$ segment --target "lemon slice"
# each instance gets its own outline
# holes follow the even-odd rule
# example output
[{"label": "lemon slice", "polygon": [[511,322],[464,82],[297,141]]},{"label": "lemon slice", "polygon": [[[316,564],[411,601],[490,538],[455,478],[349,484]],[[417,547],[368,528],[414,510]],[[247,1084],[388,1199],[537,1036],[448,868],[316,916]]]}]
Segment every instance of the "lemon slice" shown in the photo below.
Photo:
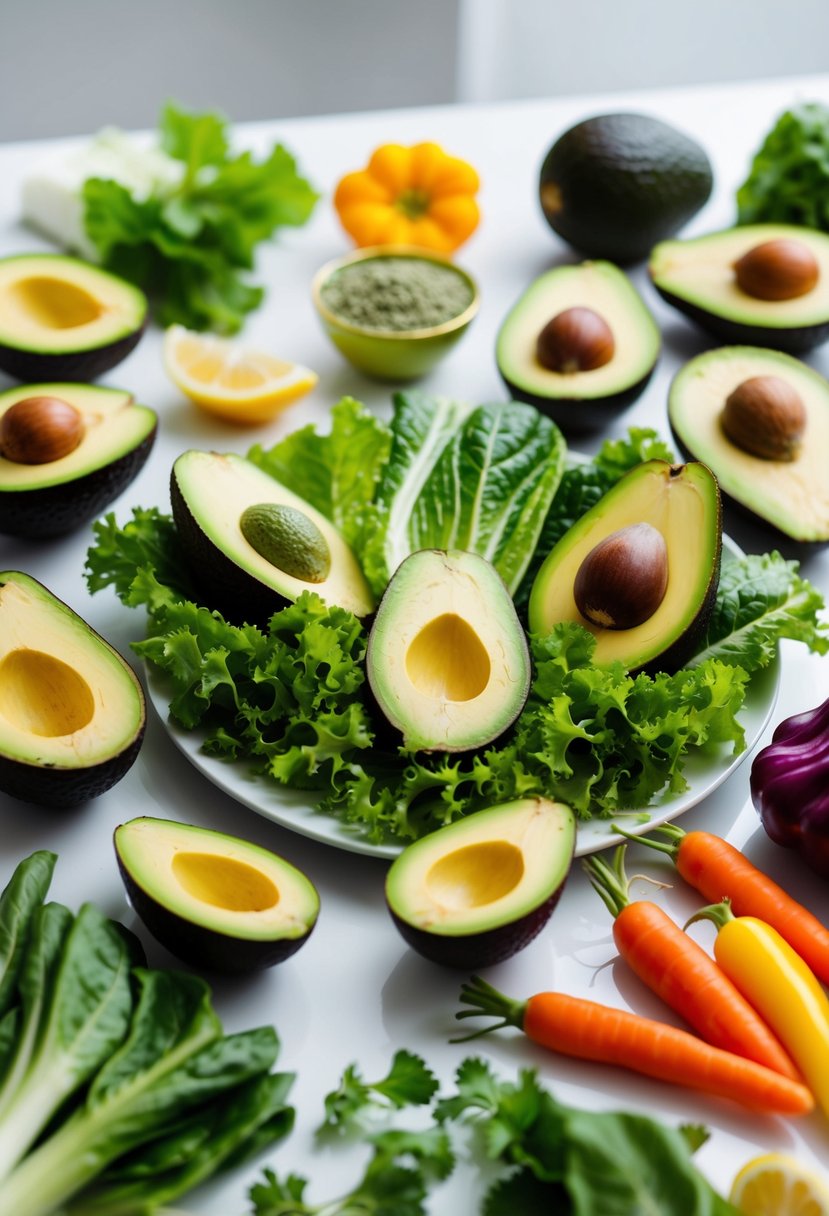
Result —
[{"label": "lemon slice", "polygon": [[269,354],[217,336],[193,332],[174,324],[166,330],[163,346],[163,359],[168,375],[184,395],[208,412],[233,422],[255,424],[269,421],[286,406],[313,389],[318,379],[317,374],[305,367],[279,359]]},{"label": "lemon slice", "polygon": [[731,1190],[730,1201],[745,1216],[829,1216],[829,1184],[795,1158],[781,1154],[771,1153],[750,1160],[737,1174]]}]

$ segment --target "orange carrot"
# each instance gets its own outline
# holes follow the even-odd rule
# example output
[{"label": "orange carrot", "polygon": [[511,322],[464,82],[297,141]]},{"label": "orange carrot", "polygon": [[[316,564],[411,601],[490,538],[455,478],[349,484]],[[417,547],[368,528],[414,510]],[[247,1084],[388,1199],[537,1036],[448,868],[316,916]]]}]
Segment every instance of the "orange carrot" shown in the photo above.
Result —
[{"label": "orange carrot", "polygon": [[682,1016],[708,1043],[756,1062],[797,1081],[803,1080],[791,1059],[770,1029],[713,959],[656,904],[645,900],[629,901],[629,885],[624,865],[626,845],[615,850],[613,865],[598,855],[587,859],[583,864],[592,884],[614,917],[613,936],[620,954],[639,978],[669,1006]]},{"label": "orange carrot", "polygon": [[806,1114],[814,1108],[814,1100],[807,1087],[758,1064],[705,1043],[686,1031],[588,1000],[551,992],[539,993],[522,1002],[507,997],[477,976],[461,987],[461,1002],[474,1007],[455,1014],[458,1019],[484,1014],[497,1018],[497,1023],[456,1041],[465,1041],[509,1025],[517,1027],[538,1044],[556,1052],[581,1059],[622,1066],[648,1076],[734,1100],[759,1113]]},{"label": "orange carrot", "polygon": [[[700,831],[686,832],[674,825],[662,825],[654,830],[665,841],[648,836],[629,837],[670,856],[683,879],[701,893],[708,902],[717,903],[728,897],[735,916],[753,916],[772,925],[823,982],[829,985],[829,930],[811,913],[756,867],[733,846],[716,835]],[[617,828],[622,836],[629,834]]]}]

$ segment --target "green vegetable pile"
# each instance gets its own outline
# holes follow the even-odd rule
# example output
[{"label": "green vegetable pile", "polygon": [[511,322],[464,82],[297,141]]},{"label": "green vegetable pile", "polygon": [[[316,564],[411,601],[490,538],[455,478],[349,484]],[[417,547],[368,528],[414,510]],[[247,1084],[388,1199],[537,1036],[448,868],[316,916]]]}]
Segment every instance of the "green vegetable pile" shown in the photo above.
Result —
[{"label": "green vegetable pile", "polygon": [[737,191],[738,223],[743,224],[769,222],[789,223],[829,231],[829,107],[818,101],[799,105],[781,115],[755,155],[748,178]]},{"label": "green vegetable pile", "polygon": [[231,153],[226,122],[215,113],[187,114],[169,103],[162,111],[159,124],[160,148],[184,166],[180,183],[167,189],[158,188],[146,198],[136,198],[116,180],[90,177],[83,185],[84,226],[98,252],[103,265],[144,289],[153,300],[159,322],[164,326],[177,322],[193,329],[231,334],[238,331],[246,314],[259,306],[265,290],[247,281],[246,272],[253,268],[256,245],[273,235],[279,226],[305,224],[318,197],[308,182],[299,175],[294,158],[282,145],[275,145],[265,160],[257,162],[249,152]]},{"label": "green vegetable pile", "polygon": [[147,1216],[220,1171],[239,1164],[284,1137],[293,1125],[294,1111],[285,1101],[294,1076],[270,1072],[278,1053],[278,1039],[271,1026],[224,1036],[205,982],[193,975],[145,969],[138,940],[89,903],[75,915],[58,903],[44,903],[57,857],[41,850],[20,864],[0,899],[0,1193],[3,1213],[29,1216]]},{"label": "green vegetable pile", "polygon": [[[796,638],[820,654],[829,650],[829,639],[817,619],[822,597],[777,553],[726,562],[701,653],[677,674],[628,675],[621,665],[593,666],[594,636],[574,622],[558,625],[549,636],[531,638],[535,677],[528,703],[509,736],[497,746],[463,756],[397,752],[379,738],[365,676],[366,629],[358,619],[309,592],[271,618],[267,629],[230,624],[194,596],[172,517],[139,507],[122,527],[111,514],[95,525],[96,543],[88,553],[87,576],[91,592],[112,585],[124,603],[149,610],[148,634],[133,649],[170,678],[170,714],[186,729],[203,729],[206,753],[243,762],[281,784],[315,791],[320,807],[373,842],[413,839],[486,805],[537,793],[564,800],[582,817],[610,816],[688,787],[682,768],[692,749],[729,745],[736,755],[745,745],[738,717],[751,675],[771,662],[780,637]],[[320,435],[307,426],[267,451],[255,446],[249,458],[317,507],[342,530],[378,593],[400,560],[417,548],[454,547],[472,550],[490,558],[521,606],[541,558],[570,525],[630,468],[646,459],[671,455],[649,430],[606,444],[594,461],[565,465],[564,443],[555,427],[531,407],[510,403],[472,408],[419,394],[398,394],[390,427],[347,398],[334,408],[330,434]]]}]

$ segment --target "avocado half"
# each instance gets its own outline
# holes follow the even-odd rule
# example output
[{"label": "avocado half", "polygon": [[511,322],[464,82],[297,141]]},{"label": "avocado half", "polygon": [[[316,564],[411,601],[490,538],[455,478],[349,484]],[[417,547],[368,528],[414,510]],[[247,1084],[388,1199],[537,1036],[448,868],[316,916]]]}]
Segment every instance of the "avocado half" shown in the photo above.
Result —
[{"label": "avocado half", "polygon": [[[674,378],[669,394],[668,409],[670,426],[680,448],[693,459],[703,461],[715,473],[723,496],[788,537],[803,542],[829,542],[829,382],[812,369],[788,354],[754,347],[725,347],[706,352],[687,363]],[[795,390],[805,410],[805,427],[795,459],[767,459],[752,453],[728,437],[721,422],[725,402],[738,386],[754,377],[778,377]]]},{"label": "avocado half", "polygon": [[[560,621],[576,621],[596,636],[595,664],[621,661],[628,670],[678,670],[693,654],[715,598],[719,577],[721,549],[721,506],[717,481],[709,468],[698,462],[674,465],[653,459],[632,469],[566,532],[547,557],[533,583],[529,604],[530,632],[545,635]],[[644,524],[663,538],[668,576],[663,596],[653,611],[640,623],[624,628],[609,627],[583,616],[576,602],[577,579],[587,560],[609,537]],[[620,563],[606,571],[608,588],[617,577],[638,597],[646,592],[646,585],[629,554],[622,549]]]},{"label": "avocado half", "polygon": [[[660,351],[660,335],[654,319],[627,276],[612,263],[599,261],[554,268],[536,279],[515,304],[503,322],[496,341],[496,360],[500,373],[512,397],[530,403],[553,419],[566,434],[580,434],[602,427],[640,395],[653,373]],[[553,371],[539,360],[538,345],[540,334],[551,320],[572,308],[590,309],[608,325],[613,339],[613,353],[607,362],[590,370]]]},{"label": "avocado half", "polygon": [[0,789],[21,800],[57,808],[71,807],[102,794],[123,777],[137,757],[145,729],[145,702],[139,682],[127,662],[77,614],[34,579],[22,572],[0,572]]},{"label": "avocado half", "polygon": [[536,796],[487,808],[440,829],[408,846],[393,862],[386,879],[386,902],[394,922],[406,942],[421,955],[445,966],[470,969],[492,966],[519,952],[543,929],[559,900],[572,862],[576,832],[574,815],[568,806]]},{"label": "avocado half", "polygon": [[547,153],[540,172],[539,196],[543,214],[554,231],[583,254],[628,263],[646,257],[654,244],[678,230],[704,205],[711,193],[713,179],[710,161],[702,147],[683,132],[652,116],[635,113],[614,113],[591,117],[564,131]]},{"label": "avocado half", "polygon": [[[322,599],[364,617],[374,610],[375,602],[354,554],[334,525],[314,507],[251,462],[238,455],[189,450],[176,459],[171,475],[171,499],[174,518],[190,568],[206,603],[234,621],[266,622],[273,613],[308,590],[318,593]],[[261,506],[289,508],[281,513],[295,521],[290,534],[274,531],[255,547],[242,531],[245,512]],[[320,579],[314,562],[308,561],[308,572],[314,578],[302,578],[288,571],[297,569],[297,535],[322,537],[327,556],[328,574]],[[285,569],[277,562],[281,543]],[[295,527],[297,518],[304,521],[304,528]]]},{"label": "avocado half", "polygon": [[35,383],[0,392],[0,434],[4,414],[19,403],[35,397],[57,398],[72,405],[81,415],[83,430],[79,444],[68,454],[45,463],[29,464],[6,458],[0,448],[0,532],[30,538],[63,535],[97,515],[125,489],[140,472],[149,455],[156,437],[157,416],[151,409],[136,403],[130,393],[117,389],[71,383]]},{"label": "avocado half", "polygon": [[189,964],[217,972],[238,973],[270,967],[293,955],[307,940],[317,920],[320,904],[316,888],[297,867],[265,848],[210,829],[149,817],[139,817],[117,827],[114,834],[114,845],[121,876],[132,906],[153,936],[172,953]]},{"label": "avocado half", "polygon": [[[765,346],[792,353],[808,350],[829,339],[829,234],[788,224],[758,224],[731,228],[689,240],[664,241],[653,249],[649,263],[649,274],[660,296],[702,328],[726,344]],[[819,274],[814,288],[790,299],[758,299],[737,286],[734,263],[759,246],[771,241],[795,241],[807,248],[816,260]]]},{"label": "avocado half", "polygon": [[477,553],[421,549],[403,560],[387,586],[371,629],[366,656],[366,670],[371,690],[380,712],[401,737],[406,750],[457,752],[483,746],[503,734],[519,715],[530,689],[531,668],[526,639],[508,590],[493,566]]},{"label": "avocado half", "polygon": [[54,254],[27,254],[0,259],[0,369],[20,380],[92,381],[122,361],[138,343],[146,325],[149,305],[144,293],[125,280],[77,258]]}]

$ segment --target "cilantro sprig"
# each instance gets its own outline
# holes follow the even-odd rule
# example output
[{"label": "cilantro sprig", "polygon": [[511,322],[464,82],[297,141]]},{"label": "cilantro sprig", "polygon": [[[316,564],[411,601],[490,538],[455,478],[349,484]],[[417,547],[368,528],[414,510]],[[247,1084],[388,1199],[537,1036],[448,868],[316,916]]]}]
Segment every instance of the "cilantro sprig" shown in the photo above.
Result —
[{"label": "cilantro sprig", "polygon": [[438,1089],[438,1080],[420,1057],[404,1049],[399,1049],[395,1054],[388,1073],[381,1079],[371,1082],[364,1081],[356,1065],[347,1065],[337,1088],[326,1095],[324,1101],[325,1119],[317,1130],[319,1136],[342,1135],[363,1129],[368,1113],[398,1109],[411,1105],[427,1105]]}]

